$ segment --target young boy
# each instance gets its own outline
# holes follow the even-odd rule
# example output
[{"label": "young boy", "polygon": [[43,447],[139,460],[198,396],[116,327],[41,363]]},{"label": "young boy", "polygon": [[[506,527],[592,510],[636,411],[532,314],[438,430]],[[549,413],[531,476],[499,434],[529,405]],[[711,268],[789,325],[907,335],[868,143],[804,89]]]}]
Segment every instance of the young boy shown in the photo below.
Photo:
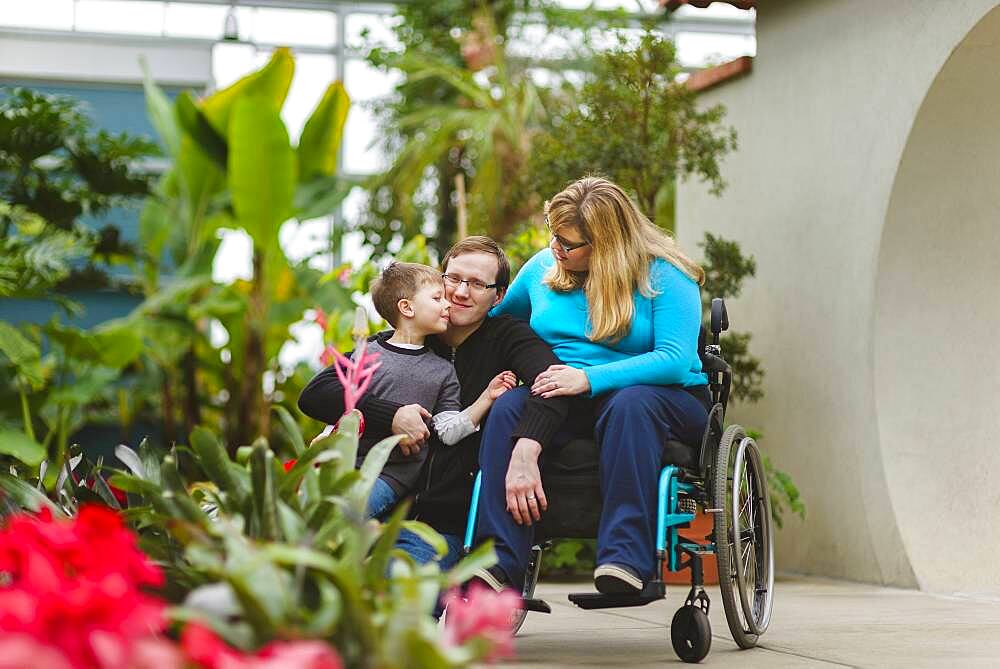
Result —
[{"label": "young boy", "polygon": [[[418,404],[430,411],[432,425],[440,440],[447,445],[454,444],[479,429],[479,425],[495,399],[516,384],[516,378],[510,370],[498,374],[472,405],[460,411],[460,387],[453,365],[424,346],[427,335],[443,333],[448,326],[449,302],[445,299],[443,280],[440,273],[427,265],[393,261],[370,287],[376,311],[395,329],[388,338],[381,337],[368,343],[369,351],[378,352],[380,364],[366,392],[381,399],[407,404]],[[426,450],[407,446],[394,449],[373,488],[368,503],[367,516],[381,519],[414,485],[427,454]],[[366,454],[382,435],[371,435],[360,439],[357,466],[362,463]]]}]

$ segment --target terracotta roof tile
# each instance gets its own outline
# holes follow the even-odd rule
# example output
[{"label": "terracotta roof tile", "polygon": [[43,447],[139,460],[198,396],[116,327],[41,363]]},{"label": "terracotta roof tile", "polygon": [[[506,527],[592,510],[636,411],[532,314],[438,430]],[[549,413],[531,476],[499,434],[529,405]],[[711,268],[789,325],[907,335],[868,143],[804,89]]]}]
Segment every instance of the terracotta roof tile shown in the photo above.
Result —
[{"label": "terracotta roof tile", "polygon": [[753,58],[749,56],[743,56],[718,66],[704,69],[695,72],[685,81],[685,85],[690,89],[696,92],[705,90],[732,79],[749,74],[752,70]]}]

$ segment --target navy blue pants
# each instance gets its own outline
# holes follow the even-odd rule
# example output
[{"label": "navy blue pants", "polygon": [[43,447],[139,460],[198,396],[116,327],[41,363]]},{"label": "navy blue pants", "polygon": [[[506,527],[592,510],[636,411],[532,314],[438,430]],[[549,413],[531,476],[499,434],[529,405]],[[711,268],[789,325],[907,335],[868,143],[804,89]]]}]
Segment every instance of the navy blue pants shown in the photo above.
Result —
[{"label": "navy blue pants", "polygon": [[[663,445],[669,439],[690,443],[699,443],[707,423],[708,403],[678,387],[638,385],[618,390],[596,399],[578,398],[565,427],[555,439],[554,448],[590,423],[600,450],[599,470],[603,503],[597,540],[597,564],[613,563],[630,567],[647,582],[655,575],[655,527],[657,511],[657,488]],[[494,539],[499,564],[514,587],[521,588],[533,541],[533,526],[518,525],[506,509],[505,479],[515,441],[512,437],[529,393],[529,387],[523,386],[504,393],[495,403],[485,424],[481,443],[480,462],[482,485],[477,522],[477,540]]]}]

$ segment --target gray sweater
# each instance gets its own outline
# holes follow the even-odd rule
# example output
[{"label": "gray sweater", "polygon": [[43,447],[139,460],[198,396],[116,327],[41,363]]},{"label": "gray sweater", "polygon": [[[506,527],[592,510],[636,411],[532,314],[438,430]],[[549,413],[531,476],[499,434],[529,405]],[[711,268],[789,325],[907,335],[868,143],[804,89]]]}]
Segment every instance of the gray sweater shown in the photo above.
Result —
[{"label": "gray sweater", "polygon": [[[379,355],[380,366],[374,374],[366,395],[401,404],[419,404],[433,414],[460,410],[460,387],[453,365],[427,348],[413,349],[401,348],[382,340],[376,340],[368,343],[368,351]],[[394,448],[382,472],[382,476],[398,494],[404,494],[414,486],[428,451],[426,447],[408,457],[398,448]],[[367,439],[362,435],[359,446],[359,454],[356,465],[360,467],[366,454],[377,441],[374,437]]]}]

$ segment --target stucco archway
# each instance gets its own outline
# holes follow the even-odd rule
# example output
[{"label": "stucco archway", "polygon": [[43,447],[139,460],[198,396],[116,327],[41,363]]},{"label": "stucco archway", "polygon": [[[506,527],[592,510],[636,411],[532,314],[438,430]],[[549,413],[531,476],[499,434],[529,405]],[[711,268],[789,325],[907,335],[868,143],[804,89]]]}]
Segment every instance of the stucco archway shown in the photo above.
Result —
[{"label": "stucco archway", "polygon": [[995,568],[1000,549],[1000,315],[1000,66],[1000,7],[989,12],[965,37],[939,72],[916,117],[894,181],[879,252],[874,329],[875,392],[882,457],[891,500],[906,551],[921,588],[937,592],[978,591],[1000,592],[1000,569]]}]

